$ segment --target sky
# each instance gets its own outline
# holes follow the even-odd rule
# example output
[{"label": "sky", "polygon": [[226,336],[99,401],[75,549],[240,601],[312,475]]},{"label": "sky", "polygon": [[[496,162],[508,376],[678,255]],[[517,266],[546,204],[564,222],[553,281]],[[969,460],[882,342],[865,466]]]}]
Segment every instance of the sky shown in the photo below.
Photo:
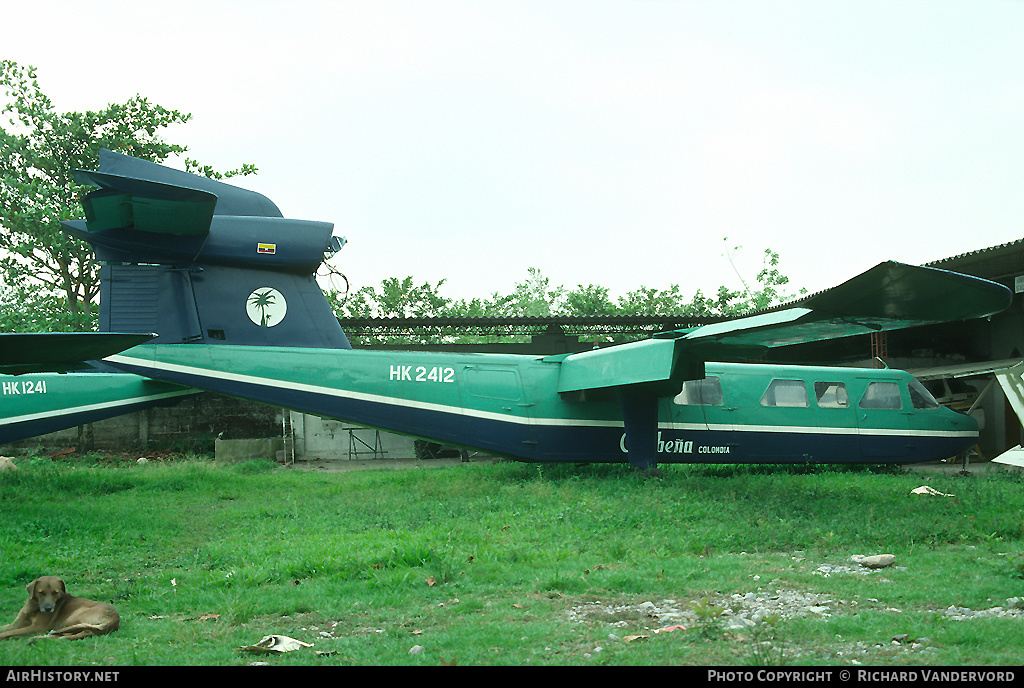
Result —
[{"label": "sky", "polygon": [[176,0],[172,2],[38,0],[4,7],[0,57],[36,67],[41,88],[60,111],[96,110],[139,94],[152,102],[192,114],[191,122],[166,130],[166,140],[188,146],[189,156],[223,171],[253,162],[259,175],[232,181],[270,197],[287,217],[332,222],[349,243],[331,262],[356,289],[394,277],[444,283],[440,294],[456,299],[509,293],[536,267],[557,286],[602,285],[616,297],[642,286],[706,293],[755,281],[766,248],[777,252],[794,288],[824,290],[886,259],[918,264],[1024,238],[1024,1],[947,1],[528,0]]}]

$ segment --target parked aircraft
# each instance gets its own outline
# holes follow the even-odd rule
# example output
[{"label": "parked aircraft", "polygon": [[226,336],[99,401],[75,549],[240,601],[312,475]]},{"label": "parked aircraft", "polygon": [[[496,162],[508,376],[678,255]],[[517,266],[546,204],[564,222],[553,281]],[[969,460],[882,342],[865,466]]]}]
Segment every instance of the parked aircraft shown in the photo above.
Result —
[{"label": "parked aircraft", "polygon": [[174,384],[115,372],[78,372],[60,373],[51,371],[74,371],[92,368],[86,361],[98,359],[152,339],[152,334],[95,333],[0,334],[0,444],[11,442],[127,413],[170,401],[200,391]]},{"label": "parked aircraft", "polygon": [[984,280],[930,268],[884,263],[837,287],[781,308],[718,324],[662,334],[650,339],[571,355],[544,356],[352,350],[313,275],[322,261],[344,244],[328,223],[285,219],[270,199],[247,190],[105,151],[98,172],[79,171],[78,182],[100,187],[83,199],[86,220],[65,223],[69,232],[93,245],[102,268],[101,330],[155,332],[155,340],[104,359],[113,367],[145,377],[205,389],[452,445],[530,461],[625,462],[649,470],[659,462],[915,462],[949,457],[975,444],[978,429],[971,417],[942,408],[914,378],[903,371],[729,363],[757,358],[771,347],[938,322],[981,318],[1005,309],[1012,299],[1008,288]]}]

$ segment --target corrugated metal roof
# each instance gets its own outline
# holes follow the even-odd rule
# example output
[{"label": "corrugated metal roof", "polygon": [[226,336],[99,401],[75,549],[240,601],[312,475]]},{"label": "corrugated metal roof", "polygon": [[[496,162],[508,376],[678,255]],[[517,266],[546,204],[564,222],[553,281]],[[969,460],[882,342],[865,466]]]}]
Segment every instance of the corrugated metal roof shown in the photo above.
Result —
[{"label": "corrugated metal roof", "polygon": [[1024,238],[1015,241],[973,251],[927,263],[926,266],[956,271],[976,276],[995,280],[1013,277],[1024,273]]}]

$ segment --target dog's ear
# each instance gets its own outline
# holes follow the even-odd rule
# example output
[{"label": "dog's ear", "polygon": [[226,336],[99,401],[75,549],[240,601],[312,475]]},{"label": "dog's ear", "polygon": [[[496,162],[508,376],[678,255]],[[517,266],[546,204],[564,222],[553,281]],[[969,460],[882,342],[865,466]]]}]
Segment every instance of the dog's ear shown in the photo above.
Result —
[{"label": "dog's ear", "polygon": [[37,583],[39,579],[35,579],[27,585],[26,589],[29,595],[32,596],[34,595],[36,583]]},{"label": "dog's ear", "polygon": [[59,585],[59,589],[60,593],[65,594],[66,594],[66,588],[65,584],[63,580],[58,578]]}]

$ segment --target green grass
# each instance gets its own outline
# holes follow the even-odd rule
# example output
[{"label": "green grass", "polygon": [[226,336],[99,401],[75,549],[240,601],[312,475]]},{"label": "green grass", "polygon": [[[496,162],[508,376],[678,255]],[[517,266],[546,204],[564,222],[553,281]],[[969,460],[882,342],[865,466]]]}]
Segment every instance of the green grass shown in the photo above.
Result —
[{"label": "green grass", "polygon": [[[0,642],[0,663],[16,665],[243,665],[257,660],[284,665],[652,664],[1000,664],[1019,663],[1024,642],[1019,619],[948,620],[943,613],[950,605],[986,610],[1024,592],[1024,480],[1018,475],[944,476],[820,468],[667,466],[665,479],[646,480],[619,466],[469,465],[447,468],[327,473],[279,470],[264,461],[224,467],[199,459],[130,464],[93,457],[66,457],[59,463],[41,459],[20,462],[21,471],[0,475],[0,623],[10,622],[23,602],[25,584],[39,575],[61,575],[74,595],[113,601],[123,618],[118,633],[77,642]],[[730,631],[705,600],[772,590],[815,592],[841,601],[827,617],[774,619],[750,631]],[[819,565],[846,563],[852,554],[894,553],[899,567],[868,575],[815,573]],[[673,633],[650,634],[660,623],[639,611],[645,601],[706,610]],[[250,655],[234,649],[278,633],[316,644],[314,648],[273,656]],[[613,614],[574,617],[570,611],[589,603],[620,606]],[[925,482],[956,498],[912,497],[909,491]],[[892,645],[892,637],[928,638],[926,649]],[[647,639],[624,641],[630,634],[649,634]]]}]

